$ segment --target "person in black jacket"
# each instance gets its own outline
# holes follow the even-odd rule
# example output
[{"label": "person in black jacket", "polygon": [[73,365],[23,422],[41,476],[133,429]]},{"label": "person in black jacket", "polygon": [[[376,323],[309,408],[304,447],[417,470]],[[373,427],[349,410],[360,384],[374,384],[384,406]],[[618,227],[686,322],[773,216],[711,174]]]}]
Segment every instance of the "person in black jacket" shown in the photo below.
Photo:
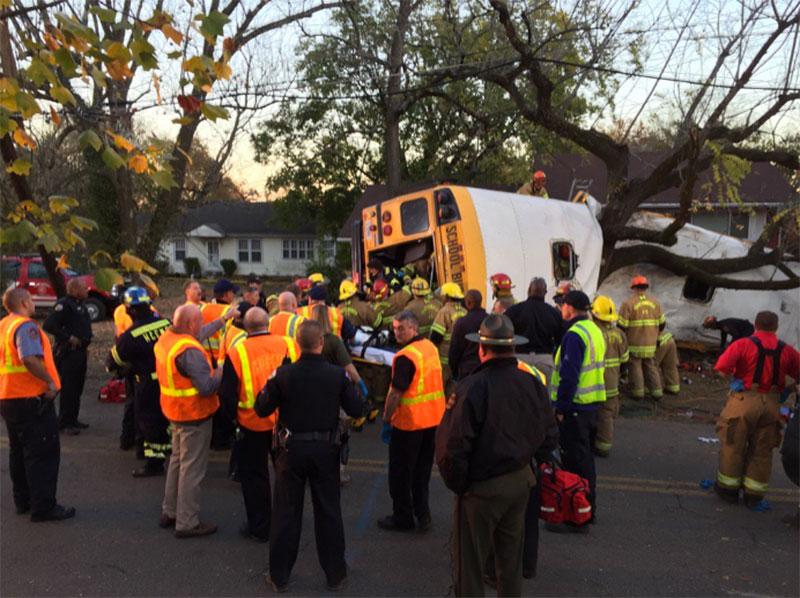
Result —
[{"label": "person in black jacket", "polygon": [[482,295],[478,290],[470,289],[465,294],[464,303],[468,313],[457,320],[453,328],[448,358],[450,368],[455,380],[465,377],[473,371],[480,363],[476,344],[468,341],[465,336],[470,333],[478,332],[481,323],[488,313],[482,308]]},{"label": "person in black jacket", "polygon": [[753,335],[755,329],[752,323],[746,319],[730,318],[719,320],[714,316],[708,316],[704,319],[703,326],[706,329],[719,330],[720,334],[720,353],[722,353],[728,345],[728,336],[731,336],[731,343],[741,338],[745,338]]},{"label": "person in black jacket", "polygon": [[456,494],[454,547],[456,595],[482,595],[484,566],[490,549],[494,549],[499,595],[520,595],[523,572],[523,548],[526,508],[536,479],[531,467],[534,456],[546,454],[557,446],[557,427],[541,374],[534,368],[518,362],[514,355],[514,346],[527,342],[524,337],[515,336],[512,322],[505,315],[493,314],[484,319],[478,334],[468,335],[468,339],[478,343],[481,364],[475,372],[457,383],[455,398],[451,398],[436,437],[437,464],[446,485]]},{"label": "person in black jacket", "polygon": [[353,385],[341,367],[328,363],[322,355],[324,341],[322,328],[318,322],[306,319],[298,328],[297,340],[302,354],[296,363],[279,367],[256,399],[255,412],[263,418],[279,409],[279,417],[275,433],[279,440],[275,466],[275,482],[269,556],[269,575],[274,591],[286,591],[292,569],[297,557],[302,524],[302,516],[306,479],[310,483],[314,513],[317,554],[326,576],[329,590],[336,591],[346,587],[347,567],[345,561],[345,543],[340,501],[340,452],[338,428],[340,405],[350,417],[361,417],[367,411],[364,401],[356,395]]},{"label": "person in black jacket", "polygon": [[529,286],[527,299],[508,308],[505,313],[513,324],[515,333],[527,338],[528,342],[518,348],[519,358],[540,370],[549,381],[553,368],[553,356],[556,349],[559,345],[564,332],[563,321],[559,310],[544,301],[547,290],[545,279],[536,277],[532,280]]}]

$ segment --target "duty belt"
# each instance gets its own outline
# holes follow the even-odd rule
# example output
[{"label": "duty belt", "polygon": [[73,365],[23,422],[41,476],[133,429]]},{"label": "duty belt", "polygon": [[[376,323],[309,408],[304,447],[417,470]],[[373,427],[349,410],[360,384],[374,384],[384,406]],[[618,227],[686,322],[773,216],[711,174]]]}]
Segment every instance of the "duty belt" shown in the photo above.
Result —
[{"label": "duty belt", "polygon": [[290,440],[303,441],[319,441],[334,442],[336,431],[334,430],[330,430],[328,431],[319,431],[296,433],[295,432],[291,433]]}]

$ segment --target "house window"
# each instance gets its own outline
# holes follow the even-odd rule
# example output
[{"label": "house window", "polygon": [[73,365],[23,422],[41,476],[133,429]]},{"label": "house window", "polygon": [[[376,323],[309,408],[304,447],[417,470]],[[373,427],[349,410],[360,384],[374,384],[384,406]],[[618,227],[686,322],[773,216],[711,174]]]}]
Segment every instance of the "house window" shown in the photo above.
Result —
[{"label": "house window", "polygon": [[292,260],[312,260],[314,257],[314,240],[292,239],[285,239],[282,243],[283,252],[282,250],[283,259]]},{"label": "house window", "polygon": [[219,266],[219,241],[207,241],[207,252],[208,264],[211,266]]},{"label": "house window", "polygon": [[186,259],[186,243],[185,239],[176,239],[173,241],[174,259],[175,262],[181,262]]},{"label": "house window", "polygon": [[741,211],[725,210],[722,211],[699,213],[692,216],[692,224],[714,232],[727,235],[738,238],[748,238],[749,230],[749,213]]},{"label": "house window", "polygon": [[260,263],[262,259],[261,246],[261,239],[243,239],[238,241],[238,261],[245,263],[251,262],[254,263]]}]

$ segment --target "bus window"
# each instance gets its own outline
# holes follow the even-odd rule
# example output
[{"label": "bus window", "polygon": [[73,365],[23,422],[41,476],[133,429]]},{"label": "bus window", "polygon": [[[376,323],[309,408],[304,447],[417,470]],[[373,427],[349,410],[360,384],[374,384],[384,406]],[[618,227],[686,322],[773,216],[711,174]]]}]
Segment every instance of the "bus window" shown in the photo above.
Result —
[{"label": "bus window", "polygon": [[428,202],[424,197],[403,202],[400,207],[400,212],[402,232],[405,236],[413,235],[429,231],[429,225]]},{"label": "bus window", "polygon": [[570,280],[574,278],[578,265],[578,257],[570,243],[565,241],[557,241],[552,243],[552,252],[554,273],[554,277],[557,281]]},{"label": "bus window", "polygon": [[460,215],[454,195],[450,189],[446,188],[435,191],[434,196],[437,208],[437,217],[439,226],[460,220]]}]

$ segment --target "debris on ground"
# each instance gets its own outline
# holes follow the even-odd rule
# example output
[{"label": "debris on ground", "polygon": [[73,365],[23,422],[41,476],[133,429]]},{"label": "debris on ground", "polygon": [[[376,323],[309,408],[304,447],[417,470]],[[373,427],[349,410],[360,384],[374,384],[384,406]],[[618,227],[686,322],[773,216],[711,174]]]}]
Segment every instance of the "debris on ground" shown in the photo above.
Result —
[{"label": "debris on ground", "polygon": [[714,444],[719,443],[719,439],[717,438],[712,437],[698,436],[697,439],[699,441],[706,444]]}]

